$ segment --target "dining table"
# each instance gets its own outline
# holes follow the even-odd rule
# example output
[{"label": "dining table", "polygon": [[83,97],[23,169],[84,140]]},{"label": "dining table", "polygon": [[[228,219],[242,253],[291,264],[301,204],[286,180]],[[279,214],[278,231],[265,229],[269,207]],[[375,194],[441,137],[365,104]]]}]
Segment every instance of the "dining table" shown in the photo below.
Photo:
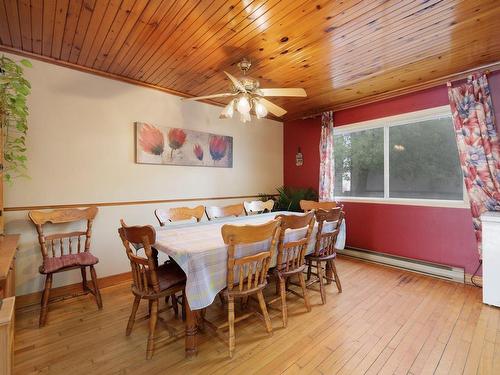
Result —
[{"label": "dining table", "polygon": [[[156,228],[156,242],[153,248],[166,254],[182,268],[186,275],[186,286],[184,295],[185,317],[185,351],[188,358],[197,354],[197,328],[198,312],[212,304],[217,295],[227,286],[227,246],[224,242],[221,233],[222,226],[226,224],[237,225],[255,225],[262,224],[274,219],[277,215],[303,215],[302,213],[285,211],[272,212],[238,217],[229,217],[208,221],[199,222],[175,223]],[[259,243],[243,245],[237,249],[237,256],[249,255],[261,251],[270,245],[268,240]],[[305,235],[305,229],[288,230],[285,234],[285,241],[292,241]],[[343,249],[345,245],[345,219],[341,224],[336,244],[336,249]],[[316,222],[306,253],[308,254],[314,252],[315,240],[318,226]],[[323,231],[329,231],[336,228],[337,222],[331,222],[324,225]],[[270,267],[275,266],[277,254],[276,250]]]}]

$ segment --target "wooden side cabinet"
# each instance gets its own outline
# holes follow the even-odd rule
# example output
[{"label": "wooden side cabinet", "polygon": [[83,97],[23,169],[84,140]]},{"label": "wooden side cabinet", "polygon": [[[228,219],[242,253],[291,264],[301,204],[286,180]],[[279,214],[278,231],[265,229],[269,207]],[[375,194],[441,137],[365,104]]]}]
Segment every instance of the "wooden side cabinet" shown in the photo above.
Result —
[{"label": "wooden side cabinet", "polygon": [[10,375],[12,373],[14,349],[14,317],[15,297],[10,297],[2,299],[2,304],[0,307],[0,374]]},{"label": "wooden side cabinet", "polygon": [[0,299],[8,297],[15,296],[15,258],[19,239],[19,235],[5,235],[0,237]]},{"label": "wooden side cabinet", "polygon": [[0,330],[0,375],[8,375],[12,374],[14,346],[14,320],[15,298],[15,258],[19,239],[19,235],[6,235],[0,237]]}]

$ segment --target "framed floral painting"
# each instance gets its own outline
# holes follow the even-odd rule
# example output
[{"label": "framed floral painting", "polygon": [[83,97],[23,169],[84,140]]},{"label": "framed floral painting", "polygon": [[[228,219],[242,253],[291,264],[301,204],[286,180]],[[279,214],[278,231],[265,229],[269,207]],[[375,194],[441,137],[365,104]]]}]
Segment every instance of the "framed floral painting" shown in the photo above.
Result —
[{"label": "framed floral painting", "polygon": [[233,162],[233,138],[229,136],[219,135],[180,128],[155,126],[151,124],[140,122],[135,122],[136,140],[136,163],[145,164],[154,164],[175,165],[196,166],[219,167],[232,168]]}]

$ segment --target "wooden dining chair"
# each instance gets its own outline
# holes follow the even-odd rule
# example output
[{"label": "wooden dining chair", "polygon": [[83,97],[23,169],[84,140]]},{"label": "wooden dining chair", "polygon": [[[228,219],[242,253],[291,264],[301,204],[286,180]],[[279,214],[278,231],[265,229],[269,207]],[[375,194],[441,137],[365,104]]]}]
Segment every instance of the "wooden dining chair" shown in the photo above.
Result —
[{"label": "wooden dining chair", "polygon": [[[128,257],[130,261],[133,281],[132,284],[132,292],[135,297],[126,330],[126,336],[130,335],[132,331],[140,301],[145,298],[149,303],[149,334],[147,346],[146,359],[152,358],[154,351],[154,341],[157,322],[159,318],[166,324],[158,314],[166,310],[159,310],[159,300],[165,298],[166,303],[171,296],[172,302],[172,306],[176,311],[177,305],[177,301],[174,294],[181,291],[184,296],[186,277],[182,269],[174,262],[169,262],[160,266],[157,265],[157,261],[154,256],[152,246],[156,241],[156,234],[153,226],[125,226],[122,220],[122,226],[118,230],[121,239],[125,248]],[[144,249],[145,257],[138,255],[137,249]],[[173,330],[169,329],[169,333]]]},{"label": "wooden dining chair", "polygon": [[239,203],[239,204],[230,205],[221,207],[216,206],[206,207],[206,213],[208,220],[233,216],[237,217],[246,215],[245,209],[243,204]]},{"label": "wooden dining chair", "polygon": [[[281,300],[282,317],[283,327],[286,327],[288,322],[286,298],[288,282],[293,276],[297,275],[302,292],[302,295],[290,289],[289,291],[304,299],[305,306],[308,312],[311,310],[307,288],[303,272],[306,268],[305,259],[307,248],[309,244],[314,226],[315,220],[314,212],[310,212],[304,216],[294,215],[280,215],[276,216],[281,222],[280,236],[278,246],[277,262],[274,271],[277,285],[279,288],[279,297],[268,302],[269,304]],[[288,241],[285,240],[287,230],[297,230],[301,235]]]},{"label": "wooden dining chair", "polygon": [[[253,294],[257,296],[260,308],[267,332],[272,334],[272,327],[263,294],[263,290],[267,284],[267,275],[279,237],[281,219],[275,219],[260,225],[223,225],[221,231],[224,242],[228,247],[227,272],[227,286],[222,292],[227,299],[228,313],[228,321],[220,326],[214,326],[209,322],[215,329],[229,328],[229,356],[232,357],[235,346],[234,324],[254,314],[259,314],[255,311],[244,314],[235,319],[234,303],[236,298],[246,299]],[[265,249],[246,255],[241,255],[245,248],[254,244],[258,246],[267,241]]]},{"label": "wooden dining chair", "polygon": [[[102,300],[98,285],[96,272],[94,266],[100,261],[90,251],[92,225],[98,211],[97,207],[93,206],[85,209],[61,209],[49,211],[29,211],[28,216],[35,226],[37,231],[43,260],[38,272],[45,276],[45,286],[42,294],[39,326],[42,327],[46,324],[50,292],[54,274],[76,269],[81,270],[83,292],[77,295],[90,293],[94,295],[98,308],[102,310]],[[50,223],[56,225],[69,223],[86,222],[85,230],[57,233],[47,235],[44,231],[46,224]],[[92,288],[88,287],[86,268],[89,267],[92,281]]]},{"label": "wooden dining chair", "polygon": [[274,203],[276,203],[271,199],[270,199],[266,201],[259,201],[261,200],[254,201],[244,202],[244,207],[247,214],[270,212],[271,212],[274,207]]},{"label": "wooden dining chair", "polygon": [[337,202],[333,201],[322,201],[322,202],[307,200],[300,200],[299,204],[301,209],[305,212],[321,209],[324,210],[329,210],[337,207]]},{"label": "wooden dining chair", "polygon": [[[337,207],[327,211],[323,210],[315,211],[315,218],[318,225],[315,241],[315,248],[313,253],[305,256],[308,269],[307,274],[308,286],[316,282],[319,282],[322,304],[326,304],[326,293],[324,283],[325,278],[328,282],[335,281],[339,292],[342,292],[342,287],[335,264],[336,254],[335,244],[339,233],[341,224],[344,218],[344,214],[341,208]],[[315,262],[317,271],[315,280],[311,280],[313,262]],[[332,223],[333,227],[333,222],[337,222],[332,230],[325,230],[325,223]],[[327,271],[326,275],[322,265],[325,264]],[[333,277],[329,274],[332,273]]]},{"label": "wooden dining chair", "polygon": [[195,219],[199,223],[203,217],[205,213],[205,207],[202,205],[191,208],[187,207],[177,207],[166,209],[155,209],[155,215],[160,225],[160,226],[164,226],[170,222],[189,220]]}]

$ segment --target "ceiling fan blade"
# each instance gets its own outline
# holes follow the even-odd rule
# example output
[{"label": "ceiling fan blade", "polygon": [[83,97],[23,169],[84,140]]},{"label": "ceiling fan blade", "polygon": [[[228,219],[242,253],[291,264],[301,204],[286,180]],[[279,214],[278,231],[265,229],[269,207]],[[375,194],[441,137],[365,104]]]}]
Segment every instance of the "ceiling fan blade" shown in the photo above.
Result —
[{"label": "ceiling fan blade", "polygon": [[196,100],[200,100],[213,98],[224,97],[234,96],[237,94],[231,93],[219,93],[221,94],[216,94],[203,96],[188,98],[183,98],[181,99],[185,101]]},{"label": "ceiling fan blade", "polygon": [[267,100],[263,98],[260,98],[259,101],[265,106],[268,111],[276,116],[280,117],[287,113],[288,112],[284,109]]},{"label": "ceiling fan blade", "polygon": [[224,72],[228,77],[236,88],[240,91],[242,92],[246,92],[246,90],[243,84],[235,77],[229,73],[225,71]]},{"label": "ceiling fan blade", "polygon": [[302,88],[260,88],[259,90],[262,96],[267,97],[276,97],[280,96],[287,97],[307,97],[307,95],[306,91]]}]

